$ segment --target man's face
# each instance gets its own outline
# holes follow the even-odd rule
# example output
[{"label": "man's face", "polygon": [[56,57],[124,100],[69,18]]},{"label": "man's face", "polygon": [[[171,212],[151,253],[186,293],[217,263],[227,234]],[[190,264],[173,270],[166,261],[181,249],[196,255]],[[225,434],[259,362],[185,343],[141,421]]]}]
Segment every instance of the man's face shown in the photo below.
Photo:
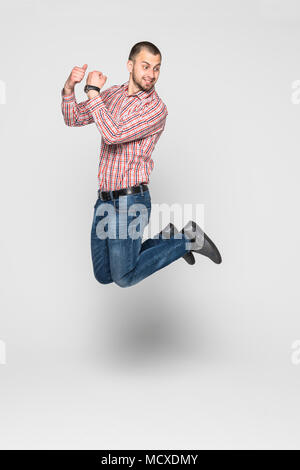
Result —
[{"label": "man's face", "polygon": [[143,48],[137,56],[136,55],[135,61],[128,61],[128,69],[131,73],[131,76],[134,83],[139,89],[146,91],[150,90],[155,84],[157,82],[160,72],[160,64],[161,60],[160,55],[154,55]]}]

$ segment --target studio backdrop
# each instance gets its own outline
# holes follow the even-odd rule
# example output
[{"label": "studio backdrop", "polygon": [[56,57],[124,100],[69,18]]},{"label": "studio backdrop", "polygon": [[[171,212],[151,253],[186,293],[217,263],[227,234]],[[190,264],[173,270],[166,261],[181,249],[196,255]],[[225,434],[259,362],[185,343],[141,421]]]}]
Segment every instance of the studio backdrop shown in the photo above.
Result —
[{"label": "studio backdrop", "polygon": [[[298,213],[299,190],[300,108],[300,2],[273,0],[129,1],[13,0],[0,4],[0,132],[1,268],[0,331],[0,448],[5,449],[71,448],[122,449],[299,448],[300,329],[298,280],[300,227]],[[219,266],[197,253],[192,267],[181,258],[129,288],[98,283],[93,274],[90,247],[90,233],[98,186],[97,178],[101,135],[95,124],[79,127],[66,127],[61,110],[61,91],[73,67],[88,64],[87,73],[97,69],[108,77],[104,88],[124,83],[130,78],[126,65],[130,49],[137,41],[152,41],[162,52],[161,72],[155,87],[168,109],[166,127],[152,155],[154,166],[148,183],[153,207],[163,204],[203,208],[203,228],[219,247],[223,260]],[[85,101],[84,80],[75,89],[77,102]],[[152,209],[153,236],[158,219]]]}]

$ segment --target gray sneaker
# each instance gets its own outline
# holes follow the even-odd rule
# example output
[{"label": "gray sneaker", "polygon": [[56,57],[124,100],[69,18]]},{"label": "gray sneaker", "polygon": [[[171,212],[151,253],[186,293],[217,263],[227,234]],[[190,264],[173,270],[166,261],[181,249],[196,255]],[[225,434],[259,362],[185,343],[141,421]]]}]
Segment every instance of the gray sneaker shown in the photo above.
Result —
[{"label": "gray sneaker", "polygon": [[206,234],[196,222],[190,220],[183,228],[181,232],[188,237],[195,247],[190,250],[193,252],[199,253],[209,258],[217,264],[221,264],[222,260],[220,253],[216,246],[213,242]]}]

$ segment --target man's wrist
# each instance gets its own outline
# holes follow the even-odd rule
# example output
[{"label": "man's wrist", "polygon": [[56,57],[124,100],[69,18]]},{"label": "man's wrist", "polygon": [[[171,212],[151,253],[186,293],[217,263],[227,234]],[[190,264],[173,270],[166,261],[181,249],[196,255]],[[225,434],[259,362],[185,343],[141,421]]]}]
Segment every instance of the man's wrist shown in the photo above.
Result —
[{"label": "man's wrist", "polygon": [[74,88],[69,88],[65,86],[64,85],[63,92],[64,96],[66,96],[70,95],[74,93]]},{"label": "man's wrist", "polygon": [[89,90],[87,93],[88,99],[90,99],[94,98],[98,96],[100,96],[100,92],[99,92],[95,90]]}]

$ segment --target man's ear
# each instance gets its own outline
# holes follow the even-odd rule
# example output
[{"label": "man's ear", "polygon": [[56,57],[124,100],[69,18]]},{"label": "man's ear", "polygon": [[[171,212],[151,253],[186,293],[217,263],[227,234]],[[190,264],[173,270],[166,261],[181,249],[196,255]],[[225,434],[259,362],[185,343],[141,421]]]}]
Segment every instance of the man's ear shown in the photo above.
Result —
[{"label": "man's ear", "polygon": [[132,60],[128,60],[127,63],[127,68],[128,72],[132,73],[130,72],[132,72],[133,64]]}]

